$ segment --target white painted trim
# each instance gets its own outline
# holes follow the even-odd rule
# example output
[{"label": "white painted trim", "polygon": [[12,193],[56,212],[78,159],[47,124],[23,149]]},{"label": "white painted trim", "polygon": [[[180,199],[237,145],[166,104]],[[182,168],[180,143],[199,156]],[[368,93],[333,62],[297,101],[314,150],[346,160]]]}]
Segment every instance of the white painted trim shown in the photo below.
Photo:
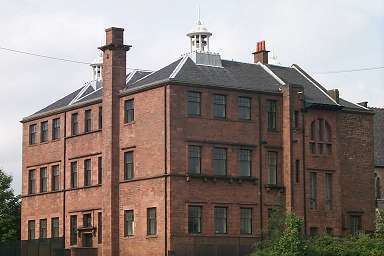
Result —
[{"label": "white painted trim", "polygon": [[96,92],[102,89],[102,87],[99,88],[88,94],[82,97],[77,99],[76,102],[77,102],[90,95],[91,95]]},{"label": "white painted trim", "polygon": [[71,101],[68,105],[71,105],[77,101],[77,100],[86,90],[87,88],[88,90],[89,86],[91,86],[90,82],[86,82],[84,86],[80,91]]},{"label": "white painted trim", "polygon": [[342,106],[338,103],[327,93],[315,83],[299,70],[293,65],[290,67],[293,68],[298,72],[310,82],[314,85],[330,99],[337,105]]},{"label": "white painted trim", "polygon": [[135,74],[136,74],[137,70],[133,70],[128,76],[126,79],[126,84],[130,81]]},{"label": "white painted trim", "polygon": [[183,58],[178,64],[174,70],[169,77],[171,79],[175,78],[178,73],[184,65],[188,58],[189,58],[188,56],[184,56]]},{"label": "white painted trim", "polygon": [[262,63],[261,62],[257,62],[256,65],[260,65],[263,69],[282,85],[286,85],[286,83],[275,74],[272,70]]},{"label": "white painted trim", "polygon": [[353,104],[354,104],[354,105],[364,109],[366,110],[370,110],[370,109],[360,105],[353,102],[348,101]]}]

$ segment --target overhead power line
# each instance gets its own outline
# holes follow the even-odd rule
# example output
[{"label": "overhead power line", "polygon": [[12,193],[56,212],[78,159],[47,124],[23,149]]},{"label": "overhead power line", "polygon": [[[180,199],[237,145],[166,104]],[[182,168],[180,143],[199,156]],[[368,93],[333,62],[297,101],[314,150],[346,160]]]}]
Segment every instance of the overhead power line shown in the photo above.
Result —
[{"label": "overhead power line", "polygon": [[[0,50],[10,51],[11,52],[23,54],[32,56],[50,59],[60,61],[81,64],[89,65],[93,63],[83,61],[79,61],[71,59],[66,58],[62,58],[45,55],[30,52],[12,49],[0,46]],[[384,66],[378,66],[376,67],[366,67],[355,69],[338,70],[334,71],[317,72],[313,73],[319,75],[328,74],[346,73],[353,72],[364,71],[375,70],[384,69]],[[127,67],[127,69],[132,70],[137,70],[148,71],[146,70],[139,69],[137,68],[133,68]]]}]

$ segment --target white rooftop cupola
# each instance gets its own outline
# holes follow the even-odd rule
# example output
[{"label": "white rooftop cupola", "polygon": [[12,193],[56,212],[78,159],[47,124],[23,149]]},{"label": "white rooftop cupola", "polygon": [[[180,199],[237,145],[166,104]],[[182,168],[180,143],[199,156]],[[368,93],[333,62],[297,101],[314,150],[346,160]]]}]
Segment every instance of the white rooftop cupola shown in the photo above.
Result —
[{"label": "white rooftop cupola", "polygon": [[95,81],[101,81],[102,79],[102,72],[103,60],[102,53],[99,53],[98,55],[90,65],[92,69],[92,80]]},{"label": "white rooftop cupola", "polygon": [[209,39],[212,34],[202,23],[200,19],[200,8],[198,11],[198,20],[196,25],[187,35],[190,39],[190,44],[191,52],[209,52]]}]

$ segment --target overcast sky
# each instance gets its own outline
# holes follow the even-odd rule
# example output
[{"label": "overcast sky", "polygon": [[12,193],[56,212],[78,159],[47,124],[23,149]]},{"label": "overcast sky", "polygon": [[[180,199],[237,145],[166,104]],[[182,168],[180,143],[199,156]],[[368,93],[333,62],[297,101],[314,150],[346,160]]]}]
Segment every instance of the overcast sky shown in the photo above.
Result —
[{"label": "overcast sky", "polygon": [[[157,69],[168,64],[189,50],[189,42],[185,34],[192,28],[196,21],[197,6],[200,5],[202,20],[213,34],[211,41],[211,50],[220,53],[223,58],[246,62],[251,62],[257,40],[266,40],[267,48],[273,50],[281,65],[298,64],[316,78],[328,89],[339,88],[342,97],[355,102],[368,101],[370,106],[384,107],[384,70],[329,74],[314,74],[321,72],[371,67],[384,66],[384,0],[371,0],[367,1],[355,0],[289,1],[285,0],[267,1],[252,0],[246,1],[225,1],[221,0],[191,1],[178,0],[174,1],[104,1],[94,0],[90,1],[14,0],[2,0],[0,12],[0,47],[4,47],[41,54],[89,62],[95,58],[97,53],[96,48],[104,43],[105,28],[112,26],[125,28],[125,42],[133,46],[127,57],[127,65],[134,68]],[[33,113],[78,88],[91,77],[90,68],[86,65],[56,61],[9,52],[0,49],[0,166],[14,176],[14,190],[20,194],[21,188],[21,125],[18,120]]]}]

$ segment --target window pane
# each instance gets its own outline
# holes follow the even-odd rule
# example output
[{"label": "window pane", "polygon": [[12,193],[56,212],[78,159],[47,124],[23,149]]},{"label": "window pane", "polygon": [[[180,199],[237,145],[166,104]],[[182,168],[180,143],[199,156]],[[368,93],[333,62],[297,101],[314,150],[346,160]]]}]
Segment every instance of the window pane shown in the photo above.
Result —
[{"label": "window pane", "polygon": [[59,236],[59,219],[58,217],[56,218],[52,218],[51,221],[51,237],[54,238],[58,238]]},{"label": "window pane", "polygon": [[85,117],[84,124],[85,124],[84,128],[84,132],[90,132],[92,129],[92,117],[91,110],[86,110],[85,113],[84,119]]},{"label": "window pane", "polygon": [[103,225],[102,224],[102,212],[98,212],[98,226],[97,230],[98,234],[98,243],[101,244],[102,242],[102,232],[103,234],[102,229]]},{"label": "window pane", "polygon": [[78,115],[77,113],[73,113],[71,116],[71,134],[73,135],[77,135],[79,133],[78,126]]},{"label": "window pane", "polygon": [[238,104],[239,118],[241,119],[250,120],[251,118],[251,98],[245,97],[239,97],[238,100]]},{"label": "window pane", "polygon": [[156,208],[148,208],[147,211],[147,234],[150,235],[155,235],[157,231],[156,214]]},{"label": "window pane", "polygon": [[84,162],[84,186],[91,186],[92,171],[91,166],[91,161],[90,159],[86,159]]},{"label": "window pane", "polygon": [[252,234],[252,208],[240,208],[240,230],[241,234]]},{"label": "window pane", "polygon": [[52,167],[52,191],[56,191],[59,190],[60,180],[59,181],[60,175],[59,165],[55,165],[53,166]]},{"label": "window pane", "polygon": [[103,165],[102,161],[102,157],[98,157],[98,184],[102,184],[102,175],[103,177],[102,168],[102,163]]},{"label": "window pane", "polygon": [[40,192],[47,192],[47,184],[48,176],[48,172],[46,167],[42,167],[44,168],[40,168]]},{"label": "window pane", "polygon": [[192,146],[192,145],[188,147],[189,162],[188,163],[188,173],[193,174],[200,174],[201,172],[201,147],[199,146]]},{"label": "window pane", "polygon": [[37,128],[36,124],[32,124],[31,126],[30,124],[29,131],[29,144],[31,144],[31,145],[36,143],[36,126]]},{"label": "window pane", "polygon": [[76,162],[71,162],[71,188],[77,188],[77,162],[75,161]]},{"label": "window pane", "polygon": [[76,215],[72,215],[71,217],[70,215],[70,245],[76,245],[77,243],[77,217]]},{"label": "window pane", "polygon": [[220,234],[228,233],[227,232],[227,208],[225,207],[215,207],[214,210],[215,229],[215,233]]},{"label": "window pane", "polygon": [[190,91],[189,93],[188,91],[188,97],[187,95],[188,100],[187,107],[188,115],[195,116],[199,116],[201,113],[201,93],[199,92],[194,92]]},{"label": "window pane", "polygon": [[317,207],[317,174],[313,172],[311,172],[310,175],[310,209],[316,209]]},{"label": "window pane", "polygon": [[102,107],[99,107],[98,118],[98,128],[101,129],[102,129],[102,121],[103,123],[102,116]]},{"label": "window pane", "polygon": [[42,122],[41,125],[41,135],[40,133],[41,142],[45,142],[48,141],[48,122],[46,121],[44,122]]},{"label": "window pane", "polygon": [[326,173],[325,176],[325,207],[327,210],[331,210],[332,208],[332,174]]},{"label": "window pane", "polygon": [[268,183],[271,184],[276,185],[277,183],[277,152],[270,151],[269,153],[268,151],[268,155],[269,173],[269,178]]},{"label": "window pane", "polygon": [[28,223],[28,240],[32,240],[35,239],[35,221],[33,220],[29,220]]},{"label": "window pane", "polygon": [[214,148],[213,151],[213,160],[214,174],[217,175],[226,175],[227,173],[227,150],[224,148]]},{"label": "window pane", "polygon": [[129,152],[125,152],[124,155],[124,179],[127,180],[132,179],[134,176],[134,165],[133,152],[131,151]]},{"label": "window pane", "polygon": [[39,236],[40,239],[44,239],[47,238],[47,219],[40,219],[40,224],[39,222],[40,227]]},{"label": "window pane", "polygon": [[200,206],[189,206],[188,209],[188,232],[192,234],[201,233],[202,217],[202,207]]},{"label": "window pane", "polygon": [[54,119],[53,118],[52,127],[52,139],[54,140],[59,138],[60,136],[60,119],[58,118]]},{"label": "window pane", "polygon": [[239,166],[240,170],[239,171],[240,176],[251,176],[251,150],[245,149],[240,149],[239,154]]},{"label": "window pane", "polygon": [[32,194],[36,193],[36,180],[35,182],[36,176],[36,171],[34,170],[29,170],[28,177],[28,190],[29,194]]},{"label": "window pane", "polygon": [[227,117],[226,116],[226,96],[222,95],[214,95],[213,103],[213,107],[214,117],[223,118]]},{"label": "window pane", "polygon": [[125,212],[124,221],[124,235],[127,236],[132,236],[134,233],[134,211],[132,210],[126,210]]},{"label": "window pane", "polygon": [[269,100],[268,103],[268,129],[271,130],[276,130],[277,126],[277,105],[276,101],[272,100]]},{"label": "window pane", "polygon": [[88,214],[83,214],[83,226],[86,227],[92,227],[92,217],[91,213],[86,213]]},{"label": "window pane", "polygon": [[124,101],[126,102],[125,103],[124,109],[125,107],[124,115],[124,119],[125,123],[129,123],[134,121],[134,100],[132,99]]}]

